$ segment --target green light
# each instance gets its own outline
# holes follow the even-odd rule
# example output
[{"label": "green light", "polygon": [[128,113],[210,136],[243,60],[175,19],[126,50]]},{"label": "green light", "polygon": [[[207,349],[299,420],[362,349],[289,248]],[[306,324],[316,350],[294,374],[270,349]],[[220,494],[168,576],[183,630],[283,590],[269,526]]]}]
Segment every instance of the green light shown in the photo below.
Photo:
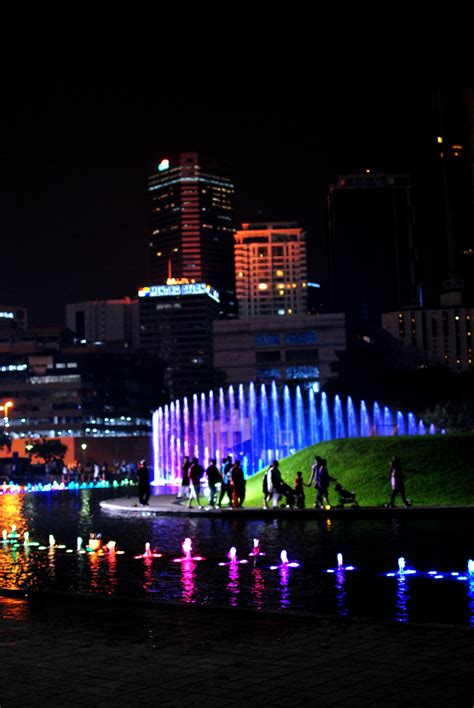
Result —
[{"label": "green light", "polygon": [[170,165],[169,160],[167,159],[162,159],[160,163],[158,165],[158,171],[164,171],[169,169]]}]

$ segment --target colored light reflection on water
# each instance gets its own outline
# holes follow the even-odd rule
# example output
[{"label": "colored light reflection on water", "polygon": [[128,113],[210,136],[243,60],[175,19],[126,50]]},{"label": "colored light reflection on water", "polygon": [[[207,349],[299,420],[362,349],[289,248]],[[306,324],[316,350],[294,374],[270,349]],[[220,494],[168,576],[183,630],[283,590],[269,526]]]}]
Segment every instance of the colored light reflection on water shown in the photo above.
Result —
[{"label": "colored light reflection on water", "polygon": [[195,574],[196,565],[194,561],[189,559],[183,559],[181,563],[181,585],[182,589],[181,598],[183,602],[190,604],[195,602],[196,587]]},{"label": "colored light reflection on water", "polygon": [[335,575],[336,606],[338,615],[342,617],[346,617],[349,613],[347,605],[347,594],[345,588],[345,583],[346,577],[343,569],[341,568],[336,570]]},{"label": "colored light reflection on water", "polygon": [[[99,512],[98,501],[111,492],[80,490],[75,494],[0,497],[0,527],[10,535],[12,526],[16,525],[17,541],[0,542],[0,564],[3,587],[17,588],[36,583],[45,589],[139,597],[146,595],[151,599],[189,602],[206,605],[229,605],[273,610],[287,607],[299,611],[337,612],[342,618],[350,614],[404,620],[474,624],[474,589],[467,568],[467,557],[472,554],[472,522],[470,518],[456,519],[447,527],[436,520],[402,520],[395,526],[384,521],[360,520],[355,535],[353,522],[334,519],[329,533],[324,521],[251,520],[208,518],[193,519],[149,518],[134,519],[112,518]],[[123,551],[107,552],[105,546],[102,555],[77,552],[77,537],[88,539],[92,531],[100,531],[104,539],[115,538]],[[418,572],[412,575],[406,567],[401,580],[397,570],[397,553],[392,558],[392,579],[380,576],[390,548],[398,548],[408,559],[417,558]],[[196,551],[211,555],[206,562],[170,562],[173,556],[180,556],[182,538],[191,538]],[[235,562],[237,573],[218,566],[218,560],[225,560],[231,544],[236,546],[236,560],[243,556],[249,562],[245,565]],[[357,564],[361,572],[337,574],[336,556],[342,549],[345,558]],[[134,561],[134,555],[143,551],[146,541],[165,554],[162,562],[147,558]],[[287,548],[286,560],[300,559],[301,568],[292,572],[289,563],[281,563],[281,548]],[[254,538],[267,554],[264,559],[252,553]],[[29,533],[29,544],[41,543],[44,549],[24,544],[25,532]],[[47,546],[50,533],[55,539],[54,547]],[[330,576],[322,572],[333,561]],[[271,572],[267,558],[277,566]]]},{"label": "colored light reflection on water", "polygon": [[237,607],[239,603],[239,567],[237,563],[230,562],[228,566],[229,579],[227,585],[227,590],[229,594],[229,603],[231,607]]},{"label": "colored light reflection on water", "polygon": [[285,609],[290,606],[289,591],[289,571],[288,564],[283,564],[279,566],[280,580],[280,608]]},{"label": "colored light reflection on water", "polygon": [[406,622],[408,618],[407,602],[409,598],[407,578],[404,573],[397,573],[397,584],[395,604],[395,619],[400,622]]}]

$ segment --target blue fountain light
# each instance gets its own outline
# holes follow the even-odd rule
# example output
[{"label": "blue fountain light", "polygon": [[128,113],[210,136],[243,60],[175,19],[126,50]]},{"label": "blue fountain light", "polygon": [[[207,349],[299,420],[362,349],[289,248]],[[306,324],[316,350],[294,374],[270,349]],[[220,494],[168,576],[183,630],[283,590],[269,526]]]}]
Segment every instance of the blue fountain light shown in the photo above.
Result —
[{"label": "blue fountain light", "polygon": [[[205,467],[214,456],[219,463],[229,454],[245,463],[246,475],[251,476],[266,466],[274,459],[279,459],[315,443],[336,438],[368,437],[374,435],[417,435],[426,433],[425,425],[411,413],[393,412],[386,406],[382,409],[376,401],[369,412],[364,401],[356,408],[351,398],[343,400],[337,396],[330,402],[325,393],[316,394],[312,388],[305,392],[299,385],[293,391],[286,385],[280,390],[274,381],[270,384],[255,384],[221,387],[216,395],[212,392],[192,395],[159,408],[153,415],[154,483],[179,480],[184,455],[196,456]],[[430,434],[436,431],[430,426]]]}]

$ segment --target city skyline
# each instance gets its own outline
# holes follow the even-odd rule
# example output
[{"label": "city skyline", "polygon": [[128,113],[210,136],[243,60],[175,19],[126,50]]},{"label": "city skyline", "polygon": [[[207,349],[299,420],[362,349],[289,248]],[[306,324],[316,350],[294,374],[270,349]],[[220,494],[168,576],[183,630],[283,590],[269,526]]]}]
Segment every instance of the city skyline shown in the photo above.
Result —
[{"label": "city skyline", "polygon": [[[343,95],[335,89],[318,94],[319,103],[290,93],[274,107],[262,109],[256,100],[237,110],[233,101],[196,102],[173,96],[155,97],[113,84],[100,91],[93,85],[89,93],[79,96],[74,86],[59,84],[39,102],[35,93],[20,98],[1,121],[4,125],[2,174],[3,258],[12,266],[3,274],[0,300],[6,304],[27,305],[32,324],[60,323],[64,318],[64,303],[91,299],[135,294],[138,287],[147,283],[147,245],[149,234],[146,181],[159,160],[176,151],[199,150],[231,164],[236,186],[237,222],[257,220],[296,220],[308,233],[308,263],[310,271],[325,261],[324,242],[326,223],[325,204],[329,180],[339,173],[371,167],[375,170],[413,170],[422,153],[415,153],[423,117],[429,118],[429,96],[405,89],[396,94],[384,90],[375,95],[369,88],[346,91]],[[429,130],[425,131],[426,148],[429,152]]]}]

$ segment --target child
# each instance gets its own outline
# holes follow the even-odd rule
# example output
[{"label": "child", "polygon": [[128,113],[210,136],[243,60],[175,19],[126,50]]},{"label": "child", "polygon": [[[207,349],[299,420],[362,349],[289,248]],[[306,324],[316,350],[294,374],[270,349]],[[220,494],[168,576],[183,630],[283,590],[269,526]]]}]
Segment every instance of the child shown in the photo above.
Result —
[{"label": "child", "polygon": [[305,502],[304,485],[302,472],[298,471],[295,479],[294,494],[295,495],[297,508],[305,508]]}]

